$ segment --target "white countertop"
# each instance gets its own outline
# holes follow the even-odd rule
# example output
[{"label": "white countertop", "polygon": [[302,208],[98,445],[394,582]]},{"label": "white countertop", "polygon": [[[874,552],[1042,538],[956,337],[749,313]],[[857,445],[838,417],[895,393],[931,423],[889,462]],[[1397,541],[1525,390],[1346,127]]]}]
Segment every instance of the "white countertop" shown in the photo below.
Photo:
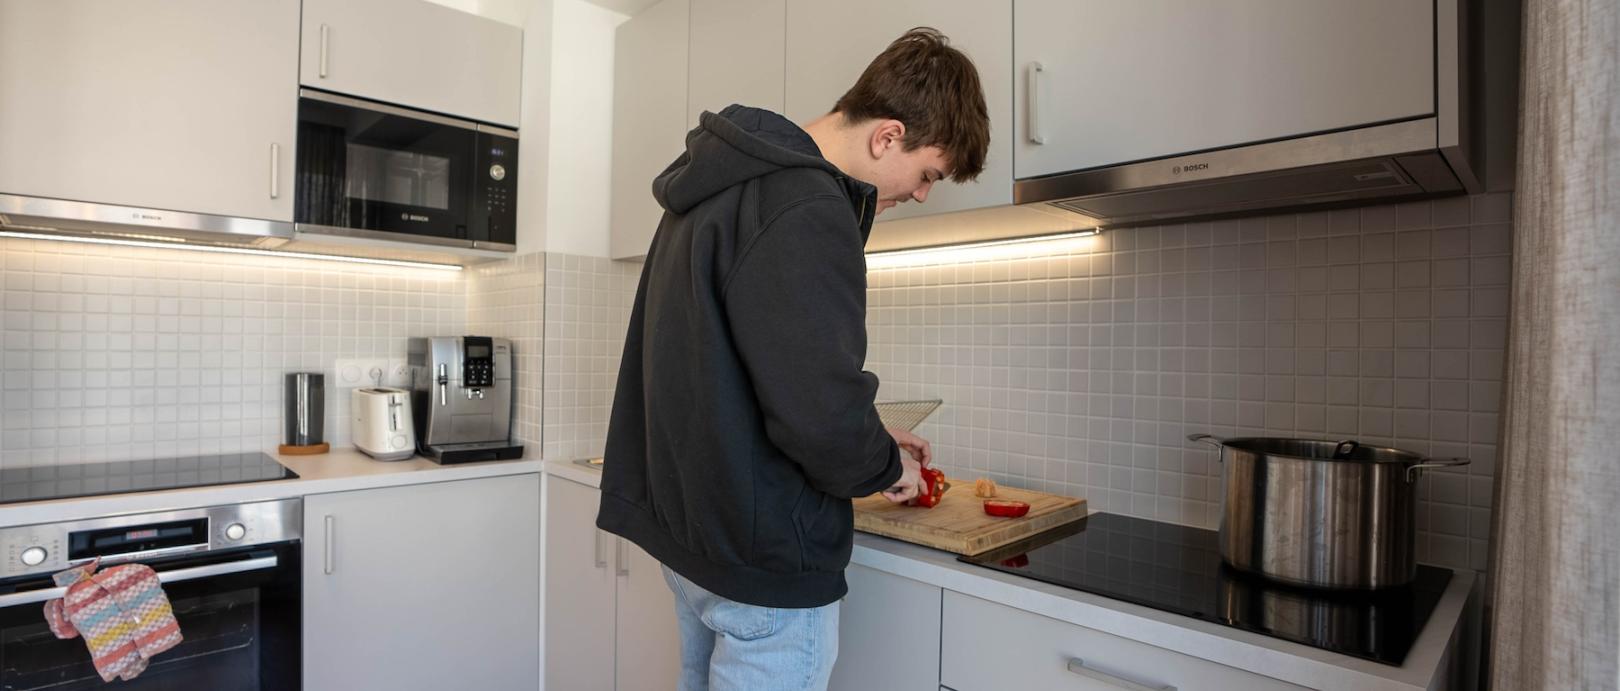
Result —
[{"label": "white countertop", "polygon": [[[864,533],[856,533],[852,561],[857,564],[1155,646],[1316,689],[1397,690],[1428,689],[1450,667],[1451,639],[1465,613],[1465,606],[1476,584],[1473,573],[1458,570],[1401,668],[1364,660],[1233,628],[958,562],[955,554]],[[569,461],[545,461],[546,473],[597,487],[601,472]]]},{"label": "white countertop", "polygon": [[541,472],[542,462],[538,459],[495,461],[441,466],[422,456],[391,462],[378,461],[353,448],[333,448],[329,453],[314,455],[282,455],[268,450],[269,455],[300,476],[294,479],[186,488],[0,505],[0,528],[135,513],[142,513],[271,500],[334,492]]}]

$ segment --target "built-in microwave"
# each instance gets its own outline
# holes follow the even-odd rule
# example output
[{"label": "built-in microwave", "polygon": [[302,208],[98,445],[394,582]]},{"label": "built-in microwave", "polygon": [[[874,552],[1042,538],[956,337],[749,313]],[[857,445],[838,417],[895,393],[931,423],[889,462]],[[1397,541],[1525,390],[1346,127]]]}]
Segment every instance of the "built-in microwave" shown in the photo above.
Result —
[{"label": "built-in microwave", "polygon": [[299,102],[295,188],[295,219],[297,230],[304,232],[507,251],[515,250],[518,132],[496,126],[310,89],[302,89]]}]

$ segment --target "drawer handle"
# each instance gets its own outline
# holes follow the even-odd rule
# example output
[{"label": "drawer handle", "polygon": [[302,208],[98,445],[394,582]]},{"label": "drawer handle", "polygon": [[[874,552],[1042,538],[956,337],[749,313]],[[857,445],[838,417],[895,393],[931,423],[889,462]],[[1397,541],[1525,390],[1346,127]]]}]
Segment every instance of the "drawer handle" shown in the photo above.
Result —
[{"label": "drawer handle", "polygon": [[1082,658],[1071,658],[1067,665],[1067,670],[1072,673],[1106,684],[1131,691],[1176,691],[1176,687],[1170,685],[1152,686],[1127,679],[1086,666]]}]

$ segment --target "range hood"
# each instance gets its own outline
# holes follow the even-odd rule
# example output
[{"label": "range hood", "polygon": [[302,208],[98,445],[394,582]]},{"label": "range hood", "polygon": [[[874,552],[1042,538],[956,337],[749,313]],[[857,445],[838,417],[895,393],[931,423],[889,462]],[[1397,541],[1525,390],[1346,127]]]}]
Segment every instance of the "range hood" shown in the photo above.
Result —
[{"label": "range hood", "polygon": [[[1104,227],[1480,191],[1483,168],[1483,87],[1478,83],[1484,12],[1477,0],[1437,0],[1433,4],[1346,6],[1328,9],[1279,4],[1256,6],[1243,19],[1291,27],[1296,34],[1262,31],[1214,39],[1184,24],[1220,16],[1160,16],[1151,8],[1115,12],[1154,38],[1181,37],[1153,48],[1168,51],[1160,61],[1121,78],[1114,69],[1075,73],[1074,59],[1056,69],[1038,59],[1063,52],[1038,46],[1027,51],[1029,70],[1019,92],[1029,99],[1028,120],[1019,123],[1023,151],[1044,158],[1036,175],[1021,175],[1014,182],[1013,203],[1078,214]],[[1069,137],[1128,137],[1135,150],[1153,150],[1153,134],[1169,140],[1204,143],[1108,165],[1087,162],[1111,157],[1078,155],[1069,170],[1048,139],[1055,132]],[[1059,127],[1037,123],[1038,102],[1065,90],[1093,95],[1102,109],[1113,108],[1117,116],[1077,117]],[[1247,121],[1276,123],[1288,136],[1213,138],[1188,133],[1266,130]],[[1105,140],[1092,148],[1116,152],[1112,160],[1129,159],[1128,149]],[[1335,123],[1324,127],[1287,129],[1291,124]],[[1092,134],[1084,123],[1114,126]],[[1048,102],[1049,120],[1061,112]],[[1107,46],[1084,55],[1098,58]]]},{"label": "range hood", "polygon": [[291,223],[164,210],[4,194],[0,194],[0,229],[107,239],[169,242],[178,246],[188,243],[258,249],[274,249],[292,240],[295,228]]},{"label": "range hood", "polygon": [[427,244],[301,232],[294,223],[4,194],[0,194],[0,230],[23,234],[119,243],[136,243],[148,247],[173,247],[177,249],[216,248],[273,253],[292,257],[348,259],[374,263],[465,267],[511,257],[511,252],[462,248],[440,248]]},{"label": "range hood", "polygon": [[1094,219],[1099,226],[1107,227],[1298,208],[1342,202],[1452,194],[1480,190],[1466,147],[1456,142],[1444,147],[1440,139],[1441,123],[1437,116],[1367,127],[1016,181],[1013,192],[1016,204],[1044,204]]}]

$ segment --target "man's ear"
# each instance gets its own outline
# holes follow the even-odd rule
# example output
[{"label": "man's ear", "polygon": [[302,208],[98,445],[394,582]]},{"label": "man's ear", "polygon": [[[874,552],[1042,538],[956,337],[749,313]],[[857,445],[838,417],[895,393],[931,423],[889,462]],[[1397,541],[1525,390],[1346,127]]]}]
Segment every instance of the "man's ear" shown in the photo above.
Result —
[{"label": "man's ear", "polygon": [[900,120],[890,119],[879,121],[873,129],[869,137],[869,153],[875,159],[880,159],[890,151],[898,151],[902,149],[906,130],[904,125]]}]

